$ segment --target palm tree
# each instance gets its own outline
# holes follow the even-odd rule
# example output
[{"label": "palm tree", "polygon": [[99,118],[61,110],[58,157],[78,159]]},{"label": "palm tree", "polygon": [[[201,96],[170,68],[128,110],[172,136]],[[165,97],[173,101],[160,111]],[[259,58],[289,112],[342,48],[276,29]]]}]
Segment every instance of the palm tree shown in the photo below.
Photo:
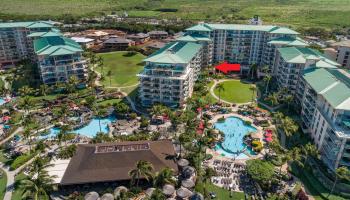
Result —
[{"label": "palm tree", "polygon": [[292,95],[286,95],[284,98],[284,100],[287,105],[288,112],[289,110],[290,112],[290,105],[293,101],[294,100],[294,96]]},{"label": "palm tree", "polygon": [[49,91],[49,87],[45,84],[41,84],[43,85],[40,85],[39,90],[41,95],[46,96]]},{"label": "palm tree", "polygon": [[348,168],[344,166],[337,168],[335,174],[335,180],[331,189],[328,195],[327,194],[327,199],[329,199],[329,197],[333,192],[336,185],[338,181],[338,179],[345,179],[349,180],[350,178],[350,172]]},{"label": "palm tree", "polygon": [[26,128],[23,133],[22,133],[24,138],[28,141],[29,151],[30,153],[31,151],[31,131],[27,128]]},{"label": "palm tree", "polygon": [[301,154],[300,150],[301,152],[300,148],[296,147],[295,147],[288,152],[290,160],[290,161],[294,161],[295,162],[300,166],[303,164],[300,162],[301,160]]},{"label": "palm tree", "polygon": [[104,65],[103,67],[104,63],[104,61],[102,57],[100,56],[98,56],[97,60],[97,64],[100,68],[101,70],[101,79],[104,75],[104,73],[103,69]]},{"label": "palm tree", "polygon": [[29,179],[20,181],[20,188],[23,190],[22,199],[31,199],[33,200],[48,199],[48,192],[52,191],[54,189],[53,184],[53,179],[54,177],[48,175],[48,174],[45,170],[41,170],[39,173],[35,174],[31,174],[31,175]]},{"label": "palm tree", "polygon": [[299,128],[296,122],[292,119],[290,117],[286,116],[286,117],[282,119],[281,125],[284,132],[287,137],[291,137],[293,134],[297,132]]},{"label": "palm tree", "polygon": [[305,156],[303,165],[305,168],[306,163],[308,162],[309,156],[318,157],[319,155],[319,153],[317,147],[309,142],[310,143],[308,143],[304,146],[302,148],[303,152]]},{"label": "palm tree", "polygon": [[154,181],[154,185],[158,187],[161,187],[166,184],[173,184],[176,182],[172,179],[174,172],[171,168],[167,167],[165,168],[164,168],[159,172],[155,175]]},{"label": "palm tree", "polygon": [[158,116],[156,115],[160,115],[164,113],[166,108],[164,108],[166,107],[160,104],[155,104],[157,105],[152,106],[150,114],[151,113],[153,115]]},{"label": "palm tree", "polygon": [[141,178],[142,177],[149,181],[153,176],[152,172],[154,168],[153,169],[153,165],[150,162],[142,160],[141,160],[136,163],[135,169],[132,170],[128,173],[131,178],[131,183],[134,183],[136,179],[136,187],[138,187],[139,183],[139,181]]},{"label": "palm tree", "polygon": [[75,76],[70,76],[68,81],[67,84],[67,88],[66,86],[68,93],[73,93],[76,89],[77,84],[79,83],[79,79]]},{"label": "palm tree", "polygon": [[103,108],[99,108],[97,112],[98,119],[99,123],[99,129],[101,133],[102,131],[101,122],[101,118],[105,117],[106,113],[107,115],[107,110]]},{"label": "palm tree", "polygon": [[263,79],[264,83],[265,81],[265,96],[268,92],[269,84],[272,78],[273,77],[269,74],[266,74],[264,78]]},{"label": "palm tree", "polygon": [[20,103],[19,103],[21,107],[23,107],[27,115],[29,112],[30,108],[34,105],[34,101],[28,96],[26,96],[22,98],[21,99]]},{"label": "palm tree", "polygon": [[223,83],[218,83],[215,88],[217,91],[218,89],[219,95],[219,102],[221,102],[221,92],[225,91],[225,89],[223,85]]},{"label": "palm tree", "polygon": [[19,89],[19,94],[20,92],[21,96],[27,96],[33,93],[34,91],[34,89],[29,87],[30,86],[24,86]]},{"label": "palm tree", "polygon": [[255,102],[255,93],[257,89],[255,85],[251,85],[249,89],[252,91],[252,102]]},{"label": "palm tree", "polygon": [[252,64],[250,67],[249,71],[250,71],[252,81],[254,79],[254,75],[256,72],[258,66],[256,65],[258,64]]},{"label": "palm tree", "polygon": [[213,169],[209,167],[205,169],[203,177],[203,181],[206,183],[214,176],[216,176],[216,171]]},{"label": "palm tree", "polygon": [[274,106],[278,104],[279,102],[278,93],[275,92],[271,94],[265,99],[269,101],[270,101],[271,105]]},{"label": "palm tree", "polygon": [[71,129],[72,128],[68,125],[64,125],[61,127],[60,134],[63,136],[61,136],[65,143],[65,146],[67,146],[67,135],[68,133]]},{"label": "palm tree", "polygon": [[107,76],[109,77],[110,87],[111,85],[111,81],[112,71],[110,69],[107,73]]}]

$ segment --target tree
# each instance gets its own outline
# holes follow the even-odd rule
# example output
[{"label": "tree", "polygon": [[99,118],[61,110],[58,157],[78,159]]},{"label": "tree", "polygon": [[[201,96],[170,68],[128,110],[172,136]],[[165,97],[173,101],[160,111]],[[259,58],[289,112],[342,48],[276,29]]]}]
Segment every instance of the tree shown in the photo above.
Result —
[{"label": "tree", "polygon": [[107,73],[107,75],[109,78],[110,85],[111,87],[111,83],[112,79],[111,81],[112,71],[110,69]]},{"label": "tree", "polygon": [[327,194],[327,199],[329,199],[329,197],[333,192],[338,181],[338,179],[344,179],[349,180],[350,178],[350,172],[348,168],[344,166],[337,168],[335,174],[335,180],[331,189],[328,195]]},{"label": "tree", "polygon": [[141,160],[136,163],[135,169],[132,170],[128,173],[131,178],[131,183],[135,183],[136,180],[136,187],[140,186],[139,185],[139,181],[141,178],[142,177],[148,181],[153,177],[152,170],[153,172],[153,166],[150,162],[142,160]]},{"label": "tree", "polygon": [[251,75],[251,78],[253,81],[254,77],[254,76],[256,73],[258,66],[257,64],[252,64],[250,67],[249,71]]},{"label": "tree", "polygon": [[27,96],[33,93],[34,91],[34,89],[28,86],[24,86],[20,88],[18,89],[20,90],[18,90],[22,97],[23,96]]},{"label": "tree", "polygon": [[216,176],[216,172],[213,168],[207,167],[204,172],[203,179],[204,182],[206,183],[211,180],[212,177],[215,176]]},{"label": "tree", "polygon": [[161,187],[166,184],[175,184],[175,182],[172,177],[173,177],[174,172],[171,168],[167,167],[165,167],[159,172],[155,175],[154,181],[154,185],[157,187]]},{"label": "tree", "polygon": [[303,165],[305,168],[306,163],[308,162],[309,156],[318,157],[319,155],[319,153],[317,147],[309,142],[310,143],[307,143],[304,147],[303,145],[302,150],[303,152],[305,157]]},{"label": "tree", "polygon": [[151,200],[164,200],[168,199],[166,197],[161,190],[157,188],[158,189],[154,190],[150,198],[148,199]]},{"label": "tree", "polygon": [[294,100],[294,96],[292,95],[287,95],[284,97],[284,101],[287,105],[288,112],[289,110],[290,112],[290,105],[293,101]]},{"label": "tree", "polygon": [[267,95],[269,87],[269,84],[272,78],[273,77],[269,74],[266,74],[264,78],[263,79],[264,83],[265,81],[265,95]]},{"label": "tree", "polygon": [[29,112],[30,108],[34,106],[34,101],[28,96],[24,96],[26,97],[21,98],[19,104],[22,108],[23,107],[27,115]]},{"label": "tree", "polygon": [[256,159],[252,159],[254,160],[249,160],[245,163],[247,163],[247,172],[253,180],[254,180],[262,186],[264,187],[270,185],[270,182],[274,176],[274,167],[268,162],[264,160]]},{"label": "tree", "polygon": [[53,179],[54,177],[48,175],[48,173],[44,170],[42,170],[38,172],[40,173],[35,174],[31,174],[30,178],[26,180],[22,180],[20,183],[20,188],[23,190],[22,199],[34,199],[32,200],[48,199],[48,192],[52,191],[54,189],[53,184]]},{"label": "tree", "polygon": [[126,104],[122,102],[119,102],[115,104],[114,107],[115,112],[118,114],[126,115],[130,110],[129,106]]},{"label": "tree", "polygon": [[69,94],[70,93],[74,93],[76,89],[77,84],[79,83],[79,79],[75,76],[70,76],[68,81],[67,84],[66,88]]},{"label": "tree", "polygon": [[298,166],[300,166],[303,164],[299,161],[301,161],[301,152],[300,148],[296,147],[295,147],[288,152],[290,161],[292,161],[296,162]]},{"label": "tree", "polygon": [[222,83],[218,83],[215,88],[217,91],[218,89],[219,95],[219,102],[221,102],[221,92],[225,91],[225,89]]},{"label": "tree", "polygon": [[42,84],[41,86],[40,84],[39,91],[42,96],[46,96],[49,91],[49,87],[45,84]]},{"label": "tree", "polygon": [[23,137],[28,141],[29,150],[31,153],[31,133],[30,129],[26,128],[23,133]]},{"label": "tree", "polygon": [[299,128],[296,122],[291,118],[287,116],[286,117],[282,119],[282,123],[281,126],[284,132],[287,137],[291,137],[293,134],[297,132]]},{"label": "tree", "polygon": [[255,85],[251,85],[249,88],[252,92],[252,102],[255,102],[255,93],[257,89]]},{"label": "tree", "polygon": [[65,142],[65,146],[67,146],[67,135],[68,133],[71,129],[72,128],[68,125],[64,125],[61,127],[60,134],[63,136],[61,136],[64,142]]},{"label": "tree", "polygon": [[270,101],[271,105],[274,106],[278,104],[279,102],[279,100],[278,93],[275,92],[271,94],[265,99],[268,101]]},{"label": "tree", "polygon": [[101,118],[105,117],[106,113],[107,115],[107,110],[103,108],[99,108],[97,112],[98,119],[99,125],[99,129],[101,133],[102,131],[101,122]]},{"label": "tree", "polygon": [[97,64],[99,68],[100,66],[101,73],[101,77],[105,76],[104,75],[103,66],[104,68],[104,61],[102,57],[100,56],[98,56],[97,60]]}]

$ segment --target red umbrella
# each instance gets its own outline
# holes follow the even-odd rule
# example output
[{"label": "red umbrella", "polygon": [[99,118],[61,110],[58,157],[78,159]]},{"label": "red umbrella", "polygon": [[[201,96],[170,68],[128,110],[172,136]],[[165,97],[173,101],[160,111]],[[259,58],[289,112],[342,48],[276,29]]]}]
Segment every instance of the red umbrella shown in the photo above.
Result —
[{"label": "red umbrella", "polygon": [[270,137],[268,137],[264,139],[268,142],[272,142],[274,140]]},{"label": "red umbrella", "polygon": [[272,137],[272,133],[267,133],[266,132],[265,137]]}]

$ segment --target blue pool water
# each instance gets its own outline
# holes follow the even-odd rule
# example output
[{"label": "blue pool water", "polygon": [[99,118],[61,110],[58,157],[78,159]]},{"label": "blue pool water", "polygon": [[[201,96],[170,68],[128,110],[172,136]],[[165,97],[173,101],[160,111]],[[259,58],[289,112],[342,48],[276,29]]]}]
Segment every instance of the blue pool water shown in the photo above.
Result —
[{"label": "blue pool water", "polygon": [[[98,118],[95,118],[91,120],[90,123],[83,127],[72,131],[74,133],[86,136],[90,138],[94,137],[97,133],[98,132],[100,132],[99,126],[99,122]],[[103,118],[100,120],[101,126],[101,128],[102,132],[107,133],[108,133],[109,129],[108,128],[108,124],[112,122],[116,121],[116,118],[113,116],[111,116],[107,118]],[[47,137],[52,138],[56,136],[57,132],[58,134],[60,130],[59,128],[52,128],[49,130],[49,134],[44,137]]]},{"label": "blue pool water", "polygon": [[220,122],[215,123],[214,127],[219,130],[223,132],[225,136],[225,139],[221,144],[217,144],[215,148],[217,152],[226,156],[239,159],[244,159],[249,157],[243,153],[241,152],[246,149],[246,151],[252,155],[255,153],[250,150],[251,149],[246,148],[246,146],[243,142],[243,137],[250,132],[257,132],[256,128],[253,127],[249,125],[245,125],[243,120],[239,118],[235,117],[228,117],[225,121],[220,123]]}]

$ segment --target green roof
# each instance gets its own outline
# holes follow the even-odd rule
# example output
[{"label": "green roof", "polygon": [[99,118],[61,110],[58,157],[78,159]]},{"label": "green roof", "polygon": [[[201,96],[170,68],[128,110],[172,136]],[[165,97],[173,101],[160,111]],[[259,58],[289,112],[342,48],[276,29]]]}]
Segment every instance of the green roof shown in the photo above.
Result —
[{"label": "green roof", "polygon": [[267,43],[271,44],[275,44],[289,46],[300,46],[305,47],[303,46],[308,46],[307,42],[298,37],[295,38],[286,36],[287,37],[281,37],[273,39]]},{"label": "green roof", "polygon": [[309,68],[303,71],[303,77],[314,90],[319,94],[323,96],[332,107],[339,109],[350,110],[350,74],[345,71],[341,69],[335,68]]},{"label": "green roof", "polygon": [[50,23],[42,21],[38,21],[36,22],[16,22],[4,23],[0,23],[0,28],[16,28],[20,27],[29,28],[50,28],[54,26]]},{"label": "green roof", "polygon": [[46,55],[53,56],[62,55],[73,54],[77,52],[81,52],[83,51],[79,44],[75,42],[75,41],[65,37],[61,36],[53,36],[49,37],[43,37],[39,39],[34,40],[34,49],[37,55]]},{"label": "green roof", "polygon": [[191,42],[183,42],[179,41],[181,42],[172,42],[168,44],[164,47],[154,53],[144,60],[145,61],[153,62],[158,63],[171,63],[169,64],[178,63],[187,63],[192,60],[192,59],[202,47],[202,45],[197,43]]},{"label": "green roof", "polygon": [[307,59],[315,59],[320,61],[316,62],[316,66],[321,67],[329,67],[334,68],[335,66],[339,66],[339,64],[329,59],[324,56],[318,51],[314,49],[302,47],[286,47],[282,48],[279,48],[278,50],[282,58],[288,63],[305,64]]},{"label": "green roof", "polygon": [[300,33],[285,27],[274,26],[270,25],[255,25],[235,24],[208,24],[204,23],[206,24],[198,24],[194,26],[187,29],[185,30],[190,31],[202,31],[221,30],[237,30],[256,31],[262,31],[277,34],[286,34],[295,35]]},{"label": "green roof", "polygon": [[58,32],[48,31],[50,32],[35,32],[28,35],[27,37],[47,37],[58,36],[62,36],[62,34]]},{"label": "green roof", "polygon": [[210,38],[209,38],[206,36],[198,34],[193,34],[189,35],[186,35],[181,37],[176,40],[178,41],[191,42],[204,41],[211,41]]}]

